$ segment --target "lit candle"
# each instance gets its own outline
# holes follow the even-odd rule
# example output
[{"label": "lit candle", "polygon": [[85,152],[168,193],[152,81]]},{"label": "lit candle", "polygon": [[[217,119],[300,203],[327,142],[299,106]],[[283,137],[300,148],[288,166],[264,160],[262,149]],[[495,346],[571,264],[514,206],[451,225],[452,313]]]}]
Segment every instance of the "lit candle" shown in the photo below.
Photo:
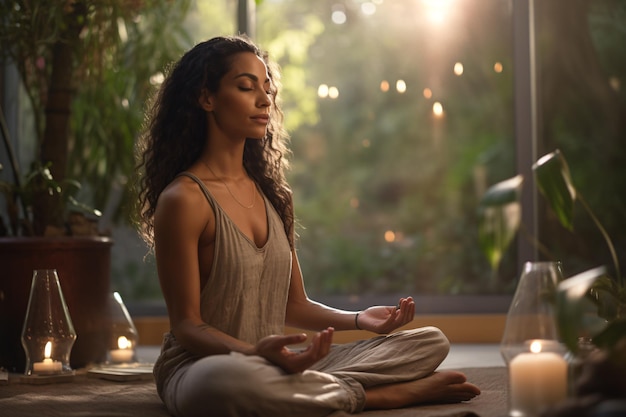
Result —
[{"label": "lit candle", "polygon": [[115,363],[119,363],[130,362],[134,354],[132,347],[132,343],[124,336],[120,336],[118,339],[118,349],[114,349],[110,351],[110,355],[111,361]]},{"label": "lit candle", "polygon": [[45,359],[41,362],[35,362],[33,365],[33,372],[39,374],[50,373],[54,373],[62,371],[62,363],[51,359],[51,353],[52,345],[50,341],[45,344],[44,353]]},{"label": "lit candle", "polygon": [[567,362],[559,355],[552,352],[542,352],[542,341],[535,340],[530,345],[531,353],[522,353],[512,359],[509,366],[511,399],[511,415],[524,416],[531,416],[538,415],[542,408],[555,404],[565,399],[567,394]]}]

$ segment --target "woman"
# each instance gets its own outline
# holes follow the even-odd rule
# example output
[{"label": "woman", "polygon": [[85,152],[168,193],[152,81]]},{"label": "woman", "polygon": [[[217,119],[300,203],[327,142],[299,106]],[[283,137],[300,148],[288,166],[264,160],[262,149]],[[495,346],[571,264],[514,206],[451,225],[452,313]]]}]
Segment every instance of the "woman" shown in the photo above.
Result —
[{"label": "woman", "polygon": [[[401,298],[397,306],[374,306],[360,312],[343,311],[314,302],[306,295],[295,249],[294,216],[291,191],[284,177],[285,136],[281,128],[282,114],[276,100],[278,73],[258,47],[244,37],[218,37],[197,45],[180,59],[164,82],[151,109],[148,130],[142,141],[140,200],[144,236],[155,251],[159,279],[168,311],[172,331],[166,334],[154,371],[158,393],[174,416],[324,416],[338,409],[353,413],[372,408],[393,408],[426,402],[452,402],[469,400],[481,392],[458,372],[433,372],[449,352],[448,340],[438,329],[430,327],[399,332],[349,344],[332,345],[333,330],[363,329],[385,335],[413,320],[415,305],[411,297]],[[287,346],[306,342],[306,334],[283,335],[284,325],[319,331],[302,351]]]}]

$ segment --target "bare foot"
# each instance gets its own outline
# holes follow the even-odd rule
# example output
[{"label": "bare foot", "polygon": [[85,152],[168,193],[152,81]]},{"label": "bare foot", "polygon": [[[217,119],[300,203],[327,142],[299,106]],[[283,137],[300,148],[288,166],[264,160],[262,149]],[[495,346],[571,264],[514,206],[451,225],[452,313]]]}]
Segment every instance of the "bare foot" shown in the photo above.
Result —
[{"label": "bare foot", "polygon": [[465,375],[459,372],[451,371],[436,372],[425,378],[408,382],[379,386],[366,389],[366,409],[389,409],[427,403],[455,403],[469,400],[480,394],[480,389],[467,381]]}]

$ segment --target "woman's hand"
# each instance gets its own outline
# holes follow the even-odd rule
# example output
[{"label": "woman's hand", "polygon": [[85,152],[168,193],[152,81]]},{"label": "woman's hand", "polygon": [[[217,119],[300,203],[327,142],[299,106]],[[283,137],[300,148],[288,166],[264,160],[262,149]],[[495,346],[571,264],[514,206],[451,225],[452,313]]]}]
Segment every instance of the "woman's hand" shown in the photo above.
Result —
[{"label": "woman's hand", "polygon": [[327,355],[331,347],[334,328],[329,328],[316,334],[311,342],[305,350],[298,352],[289,349],[286,346],[299,343],[306,341],[306,334],[284,335],[285,336],[275,335],[265,337],[258,342],[254,349],[253,354],[263,357],[281,368],[288,373],[293,373],[302,372]]},{"label": "woman's hand", "polygon": [[380,334],[386,334],[408,323],[413,320],[415,311],[415,304],[411,296],[406,298],[401,298],[397,306],[377,306],[371,307],[359,313],[358,318],[358,327],[364,330],[368,330]]}]

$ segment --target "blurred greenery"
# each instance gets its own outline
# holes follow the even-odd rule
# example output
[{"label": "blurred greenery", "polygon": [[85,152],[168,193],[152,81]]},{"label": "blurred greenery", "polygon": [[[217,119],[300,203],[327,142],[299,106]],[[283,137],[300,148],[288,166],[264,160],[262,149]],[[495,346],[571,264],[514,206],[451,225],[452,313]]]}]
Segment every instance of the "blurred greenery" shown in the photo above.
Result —
[{"label": "blurred greenery", "polygon": [[[282,67],[282,98],[293,151],[289,179],[294,191],[299,236],[298,251],[309,294],[466,294],[513,293],[518,276],[515,247],[503,253],[499,268],[494,270],[479,248],[477,203],[489,185],[516,175],[513,90],[513,43],[511,1],[455,2],[439,26],[428,19],[433,2],[325,0],[263,1],[257,2],[256,39]],[[624,104],[626,4],[609,0],[536,2],[541,105],[539,150],[561,148],[577,170],[573,179],[610,230],[625,230],[626,195],[615,191],[626,189],[626,176],[619,175],[626,159],[626,150],[620,144],[624,136]],[[557,220],[543,213],[540,236],[562,261],[566,274],[601,263],[604,258],[601,238],[591,226],[581,225],[576,238],[553,226]],[[114,279],[125,300],[159,297],[152,258],[142,263],[145,248],[135,242],[114,245]],[[191,1],[182,24],[195,42],[218,35],[236,33],[236,1]],[[122,90],[130,84],[122,82],[130,68],[141,67],[140,75],[157,71],[162,65],[145,57],[159,55],[160,47],[133,57],[131,44],[126,64],[104,80]],[[165,22],[155,15],[136,28],[170,49],[169,31],[155,29]],[[318,89],[324,85],[339,92],[335,99],[318,95]],[[614,240],[619,253],[626,253],[623,233]],[[93,172],[109,169],[106,160],[117,155],[111,152]],[[119,191],[123,194],[126,168],[119,170]],[[432,114],[435,101],[444,106],[441,118]],[[407,85],[404,94],[395,89],[398,79]],[[365,3],[375,6],[374,14],[363,13]],[[345,24],[332,23],[332,15],[345,17]],[[93,92],[82,100],[106,100]],[[454,74],[455,63],[463,63],[462,75]],[[139,118],[138,106],[127,117]],[[160,17],[177,21],[182,15]]]},{"label": "blurred greenery", "polygon": [[[622,264],[626,261],[626,196],[622,191],[626,188],[626,176],[622,174],[626,159],[626,150],[623,145],[626,129],[626,92],[623,87],[626,76],[626,55],[622,46],[626,40],[626,3],[612,0],[592,0],[569,2],[552,0],[538,3],[537,16],[539,55],[541,82],[540,94],[542,123],[539,127],[542,139],[538,151],[539,156],[559,148],[566,157],[570,167],[575,167],[571,180],[600,219],[611,237]],[[603,236],[581,206],[574,207],[572,223],[576,227],[571,231],[563,228],[554,213],[546,209],[547,201],[540,204],[539,240],[549,248],[555,258],[563,261],[565,276],[571,275],[598,265],[612,265],[611,253],[607,251]]]},{"label": "blurred greenery", "polygon": [[[0,9],[4,18],[0,26],[1,58],[14,65],[20,76],[20,91],[28,107],[20,116],[26,119],[28,126],[17,133],[20,145],[17,153],[23,166],[33,166],[30,172],[36,172],[39,167],[47,167],[54,180],[63,185],[68,178],[81,184],[79,200],[90,207],[102,208],[108,204],[115,220],[128,219],[130,194],[124,185],[134,169],[133,154],[134,143],[143,121],[143,106],[149,94],[153,76],[167,63],[176,58],[190,43],[182,23],[189,4],[188,0],[173,3],[168,0],[124,1],[117,0],[95,1],[86,0],[67,3],[21,0],[1,3]],[[65,233],[65,200],[43,187],[36,187],[33,200],[19,213],[20,221],[29,227],[11,229],[13,235],[43,235],[50,228],[57,233]],[[14,181],[19,189],[19,178],[29,174],[19,172],[13,163],[16,173]]]},{"label": "blurred greenery", "polygon": [[[298,126],[290,125],[295,159],[290,176],[296,195],[296,211],[301,223],[300,257],[307,284],[314,294],[330,290],[334,293],[469,293],[512,292],[517,276],[514,250],[503,253],[501,267],[493,273],[478,246],[476,204],[486,186],[516,174],[513,132],[512,44],[510,2],[470,2],[457,4],[442,27],[433,27],[424,17],[429,11],[425,2],[379,3],[373,15],[365,15],[359,8],[363,2],[293,2],[265,3],[259,7],[259,40],[287,70],[293,65],[306,65],[307,83],[294,86],[286,82],[287,120],[295,119]],[[622,85],[626,71],[626,55],[619,47],[626,33],[625,4],[606,0],[568,2],[553,0],[538,5],[537,45],[540,101],[539,150],[557,143],[577,169],[575,181],[612,230],[625,229],[626,196],[621,192],[626,176],[618,175],[626,153],[619,145],[624,135],[624,95]],[[558,230],[545,206],[541,206],[541,237],[562,261],[568,275],[606,260],[601,234],[579,221],[575,240],[570,232]],[[337,87],[340,95],[335,99],[315,97],[317,86]],[[297,52],[272,47],[283,36],[289,36]],[[443,103],[443,118],[433,117],[431,110],[434,100]],[[330,13],[340,11],[347,17],[344,24],[332,24]],[[406,94],[394,92],[395,82],[400,79],[407,84]],[[303,62],[301,38],[312,42]],[[457,76],[451,71],[457,61],[463,64],[463,76]],[[624,233],[617,235],[616,246],[624,248]],[[392,243],[383,239],[388,230],[396,235]],[[421,92],[430,87],[434,97],[426,98]],[[389,91],[381,92],[381,81],[389,82]],[[495,62],[502,64],[502,73],[493,72]],[[293,36],[296,31],[306,31],[306,35]],[[317,112],[308,104],[315,99]]]},{"label": "blurred greenery", "polygon": [[[143,120],[143,111],[147,95],[151,94],[158,85],[158,76],[166,71],[167,67],[197,42],[214,36],[235,33],[236,15],[236,2],[230,0],[210,1],[187,0],[174,3],[166,0],[154,15],[147,15],[133,27],[127,29],[134,42],[128,42],[122,54],[121,67],[109,74],[108,83],[101,87],[110,91],[117,110],[126,114],[121,120],[128,120],[134,124],[131,130],[123,125],[111,127],[116,134],[124,135],[131,134],[130,139],[133,143]],[[104,201],[106,207],[118,208],[113,212],[106,212],[115,242],[112,248],[112,289],[119,292],[127,302],[162,300],[153,254],[147,254],[147,248],[127,221],[129,217],[129,199],[133,197],[128,186],[133,164],[133,153],[128,151],[118,152],[106,146],[101,165],[92,171],[97,179],[97,170],[108,170],[114,160],[125,167],[117,172],[116,181],[98,186],[111,191]],[[98,89],[85,93],[80,103],[87,104],[94,100],[106,100],[107,95]],[[94,134],[102,144],[107,137],[85,126],[76,126],[85,132],[84,138]],[[141,89],[140,93],[128,94],[128,90],[148,80],[152,81],[149,91]],[[128,99],[128,108],[119,105],[125,103],[122,98]],[[93,192],[104,198],[100,189]],[[81,120],[77,117],[76,124],[81,125]],[[81,156],[75,153],[76,159],[80,161]]]},{"label": "blurred greenery", "polygon": [[107,215],[115,222],[127,222],[131,213],[133,195],[127,185],[135,166],[133,147],[143,123],[144,106],[156,83],[155,77],[159,76],[167,64],[176,59],[192,44],[185,23],[190,1],[180,1],[175,8],[168,1],[150,1],[147,9],[131,22],[118,21],[121,45],[112,56],[107,57],[111,64],[104,66],[96,82],[84,83],[73,103],[72,110],[72,136],[69,159],[69,177],[78,178],[87,185],[85,192],[96,207],[107,208],[112,211]]},{"label": "blurred greenery", "polygon": [[[427,293],[446,294],[506,292],[515,276],[510,258],[502,276],[493,276],[478,247],[475,209],[480,190],[491,179],[513,174],[513,130],[510,14],[505,4],[483,2],[449,11],[451,21],[439,28],[426,19],[426,6],[420,2],[380,3],[373,15],[362,14],[356,2],[264,2],[258,9],[258,40],[280,63],[286,75],[284,87],[286,118],[292,136],[293,168],[289,175],[296,199],[296,214],[300,222],[299,257],[310,294],[344,294]],[[340,93],[336,99],[318,97],[318,86],[336,87]],[[345,13],[346,23],[334,24],[330,19],[332,10]],[[437,101],[443,104],[443,117],[433,116],[432,105]],[[465,70],[461,77],[452,72],[455,62],[462,62]],[[407,84],[404,94],[395,89],[398,79]],[[506,69],[500,74],[492,69],[497,61]],[[424,97],[424,88],[431,88],[432,97]],[[388,82],[389,91],[381,91],[382,82]]]},{"label": "blurred greenery", "polygon": [[[615,275],[607,274],[607,268],[602,266],[580,273],[559,283],[556,301],[556,315],[561,338],[570,351],[577,352],[579,347],[579,338],[585,340],[591,338],[598,346],[613,347],[624,334],[622,330],[626,311],[626,290],[623,277],[613,242],[608,233],[573,183],[567,161],[559,149],[541,157],[533,165],[534,180],[538,188],[561,225],[569,231],[574,231],[573,214],[575,203],[579,203],[605,239],[606,247],[613,261],[612,269]],[[512,217],[520,217],[516,214],[512,216],[505,209],[518,201],[523,178],[519,175],[509,180],[503,181],[493,186],[486,192],[481,201],[481,211],[484,215],[481,220],[481,248],[488,254],[505,252],[510,242],[499,236],[510,236],[516,232],[520,226],[519,221],[507,221]],[[556,261],[538,241],[536,243],[548,259]],[[496,268],[499,264],[496,256],[492,267]],[[499,219],[494,223],[493,218]]]}]

